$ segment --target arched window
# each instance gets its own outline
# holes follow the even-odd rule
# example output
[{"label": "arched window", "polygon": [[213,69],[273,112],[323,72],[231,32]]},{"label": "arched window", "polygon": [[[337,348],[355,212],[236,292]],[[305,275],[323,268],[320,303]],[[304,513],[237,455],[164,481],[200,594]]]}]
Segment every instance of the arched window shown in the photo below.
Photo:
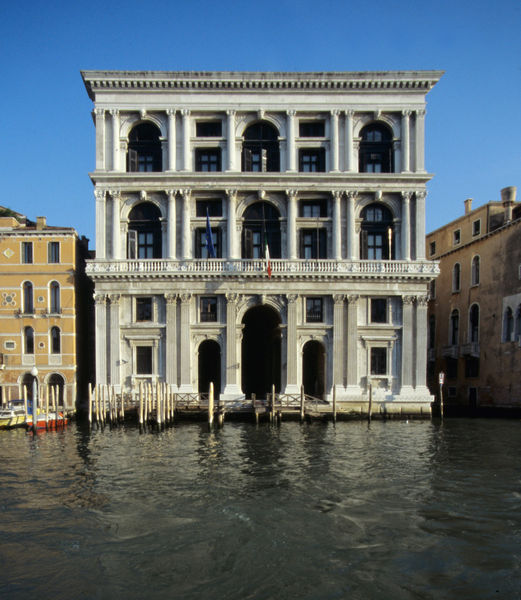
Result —
[{"label": "arched window", "polygon": [[429,320],[429,349],[431,349],[435,348],[435,342],[436,322],[435,315],[430,315]]},{"label": "arched window", "polygon": [[242,154],[242,170],[252,172],[276,172],[280,171],[280,155],[277,129],[269,123],[260,121],[251,125],[245,130]]},{"label": "arched window", "polygon": [[504,333],[503,337],[503,341],[507,342],[512,341],[512,336],[514,328],[514,321],[513,312],[511,308],[507,307],[504,314],[504,318],[503,329]]},{"label": "arched window", "polygon": [[275,206],[268,202],[255,202],[246,209],[243,216],[243,258],[252,259],[265,258],[265,246],[267,241],[269,249],[270,258],[281,258],[281,250],[280,214]]},{"label": "arched window", "polygon": [[360,133],[361,138],[359,152],[359,171],[369,173],[381,173],[392,172],[394,168],[393,162],[392,139],[392,132],[384,125],[375,123],[365,126]]},{"label": "arched window", "polygon": [[459,263],[456,263],[453,268],[452,277],[452,291],[455,292],[459,292],[460,290],[461,276],[461,267]]},{"label": "arched window", "polygon": [[480,257],[478,256],[474,256],[472,260],[471,271],[471,285],[478,285],[480,282]]},{"label": "arched window", "polygon": [[458,345],[459,333],[459,312],[456,308],[451,312],[450,321],[450,345],[455,346],[453,345]]},{"label": "arched window", "polygon": [[383,205],[374,203],[369,205],[362,210],[362,224],[360,236],[360,259],[377,260],[387,260],[395,258],[394,245],[394,240],[393,219],[391,211]]},{"label": "arched window", "polygon": [[31,282],[24,282],[23,287],[23,312],[26,314],[32,314],[34,311],[33,286]]},{"label": "arched window", "polygon": [[57,281],[53,281],[50,285],[50,313],[55,314],[60,313],[61,309],[60,302],[60,287]]},{"label": "arched window", "polygon": [[129,136],[127,160],[127,171],[132,172],[156,172],[162,170],[162,151],[160,137],[160,132],[156,125],[150,122],[146,122],[136,125],[131,131]]},{"label": "arched window", "polygon": [[60,330],[57,326],[52,326],[50,333],[50,345],[52,354],[61,354],[61,335]]},{"label": "arched window", "polygon": [[515,337],[516,341],[521,341],[521,303],[517,308],[515,318]]},{"label": "arched window", "polygon": [[127,254],[129,259],[142,259],[161,258],[162,254],[160,211],[155,205],[149,202],[144,202],[135,206],[130,212],[128,222],[128,233]]},{"label": "arched window", "polygon": [[32,327],[28,326],[24,328],[24,354],[34,354],[34,331]]},{"label": "arched window", "polygon": [[469,340],[471,343],[475,343],[479,342],[479,307],[477,304],[473,304],[470,309],[469,314]]}]

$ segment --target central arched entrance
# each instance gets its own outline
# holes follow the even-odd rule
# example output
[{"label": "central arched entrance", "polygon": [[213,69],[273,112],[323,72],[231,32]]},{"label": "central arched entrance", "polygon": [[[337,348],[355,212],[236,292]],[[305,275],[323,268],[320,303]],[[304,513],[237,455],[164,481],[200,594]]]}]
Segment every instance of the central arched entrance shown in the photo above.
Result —
[{"label": "central arched entrance", "polygon": [[221,386],[221,352],[219,344],[215,341],[211,340],[205,340],[200,344],[198,352],[198,389],[199,393],[208,393],[210,382],[214,382],[214,399],[218,402]]},{"label": "central arched entrance", "polygon": [[244,325],[242,344],[242,390],[248,399],[253,393],[259,398],[265,398],[274,383],[277,393],[281,387],[281,357],[280,318],[278,314],[273,308],[266,306],[256,306],[247,311],[242,321]]},{"label": "central arched entrance", "polygon": [[304,393],[324,400],[325,386],[325,353],[323,344],[319,341],[313,340],[306,343],[303,349],[303,379]]}]

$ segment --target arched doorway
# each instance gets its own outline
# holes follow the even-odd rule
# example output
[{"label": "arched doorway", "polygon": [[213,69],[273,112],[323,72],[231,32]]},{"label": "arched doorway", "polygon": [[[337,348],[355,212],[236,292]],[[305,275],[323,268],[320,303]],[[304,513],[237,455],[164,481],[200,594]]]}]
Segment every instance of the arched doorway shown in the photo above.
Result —
[{"label": "arched doorway", "polygon": [[277,393],[281,389],[281,361],[280,318],[275,310],[267,306],[256,306],[247,311],[242,321],[244,325],[242,344],[242,390],[248,399],[254,392],[258,398],[265,398],[274,383]]},{"label": "arched doorway", "polygon": [[325,352],[323,344],[321,342],[313,340],[306,343],[303,349],[302,377],[304,393],[324,400],[325,388]]},{"label": "arched doorway", "polygon": [[36,378],[30,373],[25,373],[22,379],[22,389],[24,388],[26,389],[27,397],[28,401],[32,402],[33,392],[33,382]]},{"label": "arched doorway", "polygon": [[210,382],[214,382],[214,395],[215,401],[219,399],[221,384],[221,350],[219,345],[216,341],[210,340],[205,340],[199,345],[198,356],[198,389],[199,393],[208,393]]},{"label": "arched doorway", "polygon": [[244,133],[244,139],[242,153],[242,170],[252,172],[276,172],[280,171],[279,133],[275,127],[268,122],[260,121],[249,126]]},{"label": "arched doorway", "polygon": [[133,207],[129,214],[128,221],[128,230],[127,257],[130,259],[140,259],[161,258],[162,254],[161,225],[161,214],[159,209],[151,202],[142,202]]},{"label": "arched doorway", "polygon": [[63,377],[57,373],[53,373],[48,380],[48,384],[50,388],[55,388],[58,393],[56,399],[59,404],[63,404],[64,396],[64,387],[65,383]]},{"label": "arched doorway", "polygon": [[127,172],[157,172],[162,170],[162,150],[160,138],[161,133],[158,127],[154,124],[150,122],[144,122],[135,126],[129,134],[127,161]]}]

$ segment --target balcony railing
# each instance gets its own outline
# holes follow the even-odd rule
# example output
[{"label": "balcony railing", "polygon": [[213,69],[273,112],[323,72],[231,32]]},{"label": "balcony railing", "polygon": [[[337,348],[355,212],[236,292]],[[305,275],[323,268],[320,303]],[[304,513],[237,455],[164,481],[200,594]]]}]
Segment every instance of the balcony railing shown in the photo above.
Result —
[{"label": "balcony railing", "polygon": [[[266,271],[266,261],[259,259],[203,259],[181,260],[160,259],[126,260],[99,259],[87,262],[86,272],[93,275],[106,275],[129,274],[137,276],[150,274],[163,275],[190,275],[255,276]],[[439,266],[437,262],[427,261],[406,261],[384,260],[380,261],[364,260],[334,260],[328,259],[306,260],[271,259],[272,276],[336,274],[343,275],[417,275],[421,274],[434,275],[439,274]]]},{"label": "balcony railing", "polygon": [[460,352],[462,356],[469,356],[477,358],[481,357],[480,356],[480,346],[478,342],[470,342],[461,346]]}]

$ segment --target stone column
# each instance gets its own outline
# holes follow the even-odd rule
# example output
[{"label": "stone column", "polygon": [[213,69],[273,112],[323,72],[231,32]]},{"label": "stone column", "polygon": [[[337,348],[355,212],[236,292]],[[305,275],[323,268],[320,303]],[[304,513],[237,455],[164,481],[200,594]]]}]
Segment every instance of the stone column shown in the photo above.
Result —
[{"label": "stone column", "polygon": [[401,144],[400,140],[393,140],[392,145],[393,148],[394,166],[393,172],[400,173],[402,169],[401,164]]},{"label": "stone column", "polygon": [[110,372],[108,378],[108,382],[114,385],[120,385],[120,294],[109,294],[110,306]]},{"label": "stone column", "polygon": [[176,259],[176,190],[167,190],[166,192],[168,199],[167,234],[167,255],[169,259]]},{"label": "stone column", "polygon": [[167,109],[168,123],[168,171],[175,171],[176,167],[176,109]]},{"label": "stone column", "polygon": [[348,172],[354,172],[358,169],[355,168],[353,153],[353,122],[354,110],[346,110],[345,113],[345,170]]},{"label": "stone column", "polygon": [[415,196],[416,198],[416,221],[415,225],[416,243],[416,260],[420,260],[425,259],[425,201],[427,193],[424,189],[416,192]]},{"label": "stone column", "polygon": [[105,231],[106,223],[106,202],[105,204],[106,191],[102,189],[96,188],[94,191],[96,202],[96,259],[104,259],[106,256],[106,229]]},{"label": "stone column", "polygon": [[426,387],[427,359],[427,318],[428,296],[419,296],[416,302],[416,317],[415,340],[416,346],[415,350],[416,360],[416,365],[414,381],[415,387],[417,389]]},{"label": "stone column", "polygon": [[94,294],[95,310],[95,340],[96,362],[96,383],[100,384],[104,384],[108,383],[107,378],[107,333],[107,296],[103,294]]},{"label": "stone column", "polygon": [[415,130],[416,136],[416,172],[424,172],[425,170],[424,145],[425,141],[425,116],[426,112],[424,108],[416,111],[416,126]]},{"label": "stone column", "polygon": [[182,259],[192,259],[191,227],[191,215],[190,211],[191,189],[185,189],[181,191],[183,201],[182,224]]},{"label": "stone column", "polygon": [[345,297],[348,303],[347,322],[347,392],[360,394],[360,389],[358,375],[358,304],[359,296],[355,294],[351,294]]},{"label": "stone column", "polygon": [[288,199],[287,226],[287,257],[291,260],[297,259],[297,230],[296,226],[297,208],[297,190],[286,190],[286,194]]},{"label": "stone column", "polygon": [[117,260],[121,258],[120,241],[120,206],[121,192],[118,190],[111,190],[110,194],[112,198],[112,256],[113,260]]},{"label": "stone column", "polygon": [[96,170],[105,170],[106,166],[105,161],[105,110],[97,107],[94,111],[95,116],[96,138]]},{"label": "stone column", "polygon": [[190,328],[190,307],[192,298],[192,294],[188,293],[182,293],[179,297],[181,302],[180,309],[180,344],[179,348],[180,358],[180,385],[179,392],[184,393],[192,392],[191,371],[191,362],[192,354]]},{"label": "stone column", "polygon": [[402,161],[401,159],[402,172],[410,172],[410,118],[411,113],[410,109],[402,111],[401,131],[401,135]]},{"label": "stone column", "polygon": [[401,386],[403,394],[404,390],[409,391],[412,386],[413,356],[413,303],[415,298],[412,296],[404,296],[402,300],[402,370],[401,368],[402,376]]},{"label": "stone column", "polygon": [[333,384],[338,392],[340,389],[344,392],[344,348],[343,344],[344,334],[344,305],[345,295],[339,294],[335,294],[333,297],[334,306],[333,311]]},{"label": "stone column", "polygon": [[227,209],[228,213],[227,228],[228,250],[228,259],[238,259],[239,257],[237,239],[236,211],[237,195],[237,189],[225,190],[228,198],[228,205]]},{"label": "stone column", "polygon": [[342,193],[338,191],[333,191],[333,258],[336,260],[341,260],[342,256],[341,247],[341,210],[340,203]]},{"label": "stone column", "polygon": [[350,260],[356,260],[355,251],[356,246],[355,243],[355,201],[358,193],[350,191],[351,192],[346,192],[347,196],[347,258]]},{"label": "stone column", "polygon": [[287,167],[287,171],[295,172],[297,170],[296,163],[295,133],[295,120],[296,110],[287,110]]},{"label": "stone column", "polygon": [[166,366],[166,384],[177,386],[178,383],[177,378],[177,324],[176,320],[177,314],[177,294],[165,294],[166,314],[166,350],[165,354]]},{"label": "stone column", "polygon": [[298,358],[297,345],[297,304],[298,296],[295,294],[288,294],[286,298],[287,302],[287,337],[286,350],[287,354],[286,359],[287,368],[286,387],[284,393],[291,394],[297,394],[299,391],[299,386],[297,380],[297,362]]},{"label": "stone column", "polygon": [[336,173],[339,169],[339,124],[338,122],[339,110],[333,110],[330,117],[331,129],[331,161],[330,170]]},{"label": "stone column", "polygon": [[227,142],[228,164],[228,171],[236,171],[235,162],[235,120],[236,110],[226,110],[227,118]]},{"label": "stone column", "polygon": [[226,308],[226,379],[223,395],[233,398],[242,395],[238,379],[239,371],[239,367],[237,357],[237,326],[236,322],[237,310],[237,304],[239,297],[237,293],[226,293],[226,299],[227,303]]},{"label": "stone column", "polygon": [[402,249],[402,260],[411,260],[410,245],[410,204],[411,192],[402,192],[402,231],[401,235]]},{"label": "stone column", "polygon": [[182,122],[183,126],[182,130],[183,134],[183,171],[191,171],[192,169],[191,153],[190,140],[190,110],[186,109],[181,110],[182,118]]},{"label": "stone column", "polygon": [[112,119],[112,170],[116,171],[120,169],[119,162],[119,133],[120,125],[119,110],[113,108],[110,112]]}]

